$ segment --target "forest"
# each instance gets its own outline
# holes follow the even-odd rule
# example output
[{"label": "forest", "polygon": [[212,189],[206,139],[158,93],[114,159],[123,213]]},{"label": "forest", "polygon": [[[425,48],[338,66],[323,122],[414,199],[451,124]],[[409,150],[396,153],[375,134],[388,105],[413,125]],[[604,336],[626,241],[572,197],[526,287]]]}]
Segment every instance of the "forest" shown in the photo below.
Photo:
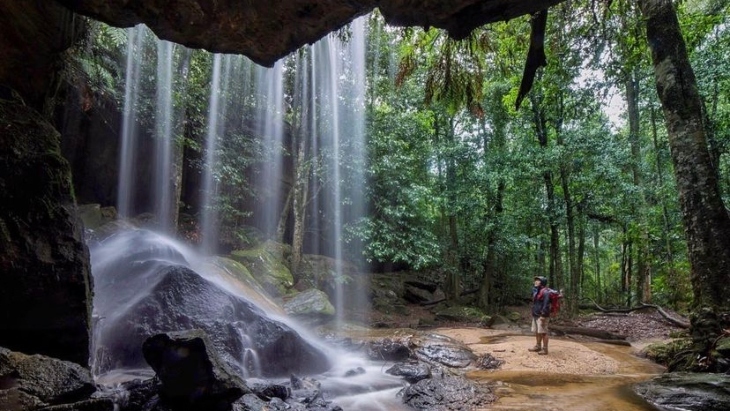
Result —
[{"label": "forest", "polygon": [[[0,374],[10,382],[0,389],[0,408],[22,411],[72,402],[97,409],[209,409],[214,402],[226,409],[263,409],[279,400],[310,409],[359,409],[360,394],[383,409],[458,407],[445,392],[457,393],[466,408],[525,406],[550,398],[560,409],[646,409],[674,399],[673,389],[690,384],[687,409],[707,409],[730,366],[730,134],[730,75],[724,66],[730,47],[728,0],[463,0],[451,2],[300,0],[295,2],[141,1],[58,1],[0,5],[0,124]],[[198,386],[173,394],[183,374],[165,371],[183,362],[193,376],[198,356],[221,360],[222,378],[206,379],[208,394],[197,399]],[[545,285],[560,291],[561,312],[551,312],[550,333],[538,331],[548,314],[529,313],[530,291]],[[86,394],[65,395],[76,384],[63,379],[46,390],[46,371],[78,375]],[[376,400],[351,381],[382,381]],[[655,381],[673,388],[658,401],[648,379],[667,370]],[[130,395],[94,390],[120,384]],[[243,379],[280,378],[263,387]],[[36,400],[16,402],[19,386]],[[338,394],[320,383],[354,387]],[[283,388],[274,398],[262,391]],[[23,365],[38,360],[52,365]]]},{"label": "forest", "polygon": [[[395,267],[439,272],[447,277],[446,292],[451,299],[468,290],[480,289],[480,306],[495,309],[522,299],[527,281],[534,275],[547,275],[554,288],[564,289],[573,313],[583,303],[631,306],[640,303],[655,303],[686,311],[692,299],[686,241],[668,139],[639,10],[630,2],[616,2],[609,8],[594,2],[567,2],[551,8],[545,32],[546,65],[537,71],[532,88],[516,107],[530,40],[530,16],[480,28],[463,40],[451,40],[442,30],[388,27],[376,12],[366,18],[365,185],[360,181],[345,181],[362,192],[363,216],[345,224],[346,241],[363,245],[346,258],[373,268]],[[730,42],[726,1],[686,1],[679,4],[678,15],[701,97],[708,148],[724,201],[730,196],[728,70],[722,69]],[[245,224],[256,218],[255,211],[242,203],[242,196],[256,197],[250,172],[267,148],[248,131],[230,135],[219,149],[221,189],[215,206],[232,237],[246,239]],[[204,156],[204,137],[213,60],[210,52],[175,47],[175,67],[186,72],[173,87],[173,97],[183,109],[174,138],[178,150]],[[74,48],[76,75],[85,81],[91,95],[123,107],[127,31],[95,23],[85,41]],[[296,167],[291,188],[326,181],[326,168],[315,166],[320,155],[292,140],[279,147]],[[296,58],[284,59],[287,128],[296,128],[308,114],[295,104]],[[138,120],[142,127],[154,127],[154,102],[148,102]],[[239,97],[242,106],[227,115],[228,123],[247,110],[245,89]],[[286,238],[302,253],[304,233],[287,233]],[[344,43],[352,36],[346,26],[335,35]],[[201,206],[182,202],[182,209],[199,212]]]}]

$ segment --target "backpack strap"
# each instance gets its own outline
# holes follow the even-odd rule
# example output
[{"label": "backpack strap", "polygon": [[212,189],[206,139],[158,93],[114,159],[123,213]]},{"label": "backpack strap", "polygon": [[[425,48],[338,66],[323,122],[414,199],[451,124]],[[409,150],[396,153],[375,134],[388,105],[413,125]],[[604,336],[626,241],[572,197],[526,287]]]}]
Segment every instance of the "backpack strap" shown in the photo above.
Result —
[{"label": "backpack strap", "polygon": [[538,293],[535,298],[536,303],[541,299],[542,299],[540,312],[542,316],[546,317],[550,317],[550,312],[551,304],[550,297],[548,294],[553,291],[547,287],[543,287]]}]

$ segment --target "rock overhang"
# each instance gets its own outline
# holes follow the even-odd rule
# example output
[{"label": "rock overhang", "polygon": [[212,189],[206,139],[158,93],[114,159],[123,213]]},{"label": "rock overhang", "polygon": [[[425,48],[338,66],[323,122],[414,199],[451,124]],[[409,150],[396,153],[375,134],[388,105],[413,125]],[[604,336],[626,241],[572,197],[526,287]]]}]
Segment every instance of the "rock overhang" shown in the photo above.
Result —
[{"label": "rock overhang", "polygon": [[545,9],[564,0],[181,0],[56,0],[74,11],[117,27],[129,27],[145,23],[159,38],[194,48],[201,48],[213,52],[241,54],[264,66],[271,66],[278,60],[304,45],[313,43],[331,32],[339,29],[358,17],[368,14],[377,8],[389,25],[432,27],[444,29],[455,39],[464,38],[477,27],[493,22],[504,21]]}]

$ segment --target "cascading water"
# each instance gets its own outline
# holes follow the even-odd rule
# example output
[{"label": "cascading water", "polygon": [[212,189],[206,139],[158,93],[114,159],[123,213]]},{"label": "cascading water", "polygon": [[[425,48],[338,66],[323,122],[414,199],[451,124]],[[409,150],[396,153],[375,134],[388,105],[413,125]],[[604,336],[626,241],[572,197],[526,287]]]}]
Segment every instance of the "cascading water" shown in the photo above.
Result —
[{"label": "cascading water", "polygon": [[[232,274],[223,259],[203,256],[165,235],[145,230],[122,231],[90,247],[95,285],[93,370],[96,375],[112,373],[121,368],[146,368],[140,349],[142,340],[155,333],[194,328],[205,329],[223,358],[245,378],[283,376],[293,374],[320,374],[327,390],[357,409],[401,410],[394,393],[402,385],[399,378],[383,375],[381,366],[332,349],[282,313],[257,284],[242,285],[240,275]],[[300,137],[308,139],[306,152],[312,165],[305,177],[310,179],[307,217],[309,233],[307,249],[334,258],[335,300],[338,324],[345,320],[345,299],[349,310],[365,306],[364,298],[343,295],[343,282],[352,272],[345,272],[344,258],[361,253],[343,241],[346,226],[356,222],[364,214],[364,187],[365,21],[363,17],[351,24],[349,43],[332,34],[304,51],[309,57],[295,62],[297,72],[291,73],[291,61],[280,61],[271,70],[257,67],[244,57],[213,55],[200,211],[202,241],[200,249],[207,255],[215,254],[220,221],[216,209],[220,143],[225,142],[227,127],[243,129],[260,139],[268,156],[261,156],[259,188],[263,207],[254,208],[254,216],[267,236],[281,238],[287,218],[284,214],[288,200],[284,198],[284,156],[292,154],[286,146],[289,129],[284,125],[290,110],[301,112]],[[175,161],[171,149],[175,110],[172,97],[174,45],[158,41],[155,143],[155,209],[162,233],[174,233],[174,219],[166,213],[175,205],[170,164]],[[142,60],[136,52],[142,47],[146,30],[142,26],[130,30],[119,190],[119,214],[127,218],[134,211],[134,173],[139,82]],[[285,90],[285,76],[294,75],[297,90]],[[362,367],[368,371],[362,375],[343,377],[350,370]]]},{"label": "cascading water", "polygon": [[172,69],[174,44],[166,41],[157,41],[157,71],[156,102],[157,112],[155,118],[155,183],[153,187],[153,197],[155,201],[154,209],[159,223],[159,228],[162,232],[169,233],[174,232],[174,209],[175,203],[173,193],[174,184],[171,182],[173,177],[172,169],[173,165],[173,115],[172,92]]},{"label": "cascading water", "polygon": [[[344,295],[343,287],[350,274],[345,272],[343,262],[346,257],[359,257],[362,250],[354,247],[346,249],[344,230],[347,224],[356,223],[364,214],[364,197],[365,181],[363,172],[365,153],[364,145],[365,88],[365,17],[350,24],[351,39],[346,45],[335,35],[328,36],[312,46],[312,79],[311,106],[318,111],[313,114],[312,146],[324,157],[327,174],[322,183],[326,186],[315,210],[311,214],[320,218],[314,224],[325,232],[325,241],[315,248],[321,253],[332,255],[334,259],[335,294],[334,301],[337,314],[337,322],[341,326],[344,321],[346,299],[351,310],[362,310],[366,303],[363,298],[357,297],[354,301]],[[314,190],[319,191],[320,187],[315,185]]]},{"label": "cascading water", "polygon": [[221,67],[222,55],[216,53],[213,58],[213,69],[211,85],[207,121],[207,132],[205,142],[205,157],[202,194],[201,227],[202,242],[201,247],[204,253],[213,254],[216,250],[219,224],[218,223],[218,214],[216,210],[216,183],[215,170],[217,163],[218,142],[221,131],[221,117],[220,106],[225,107],[225,103],[222,101],[223,93],[221,89]]},{"label": "cascading water", "polygon": [[135,154],[137,147],[137,117],[141,71],[143,62],[141,50],[143,46],[147,30],[145,26],[139,25],[127,30],[128,36],[124,105],[123,120],[121,134],[121,142],[119,172],[119,181],[117,193],[117,211],[121,217],[130,217],[132,210],[135,181]]},{"label": "cascading water", "polygon": [[283,206],[281,191],[283,179],[283,126],[284,122],[283,107],[284,94],[283,85],[283,62],[277,62],[272,69],[257,67],[255,71],[257,89],[261,97],[259,101],[261,105],[257,110],[256,124],[263,141],[263,146],[266,151],[258,186],[261,191],[259,214],[265,235],[269,238],[277,240],[279,232],[280,211]]}]

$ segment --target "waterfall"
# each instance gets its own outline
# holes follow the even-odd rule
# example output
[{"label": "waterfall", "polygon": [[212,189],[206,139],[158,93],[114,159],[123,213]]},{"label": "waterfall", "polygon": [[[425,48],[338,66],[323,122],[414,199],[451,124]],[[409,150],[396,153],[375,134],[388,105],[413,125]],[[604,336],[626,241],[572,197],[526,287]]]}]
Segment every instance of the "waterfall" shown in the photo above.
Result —
[{"label": "waterfall", "polygon": [[[349,118],[346,134],[349,138],[350,156],[351,160],[346,168],[349,176],[349,181],[345,186],[345,202],[347,206],[345,220],[348,224],[358,224],[367,211],[365,194],[366,184],[365,168],[367,155],[366,150],[366,129],[365,125],[367,92],[366,77],[366,29],[367,17],[362,17],[351,23],[352,37],[348,45],[349,58],[345,60],[350,63],[349,69],[353,82],[349,97],[350,107],[348,111]],[[362,291],[353,296],[349,303],[355,311],[369,312],[369,301],[366,292]],[[350,238],[347,255],[352,259],[361,259],[363,255],[363,246],[360,240]],[[359,286],[369,290],[368,284],[361,282]]]},{"label": "waterfall", "polygon": [[135,168],[136,158],[135,153],[137,146],[137,117],[140,82],[143,60],[141,50],[144,43],[147,28],[141,24],[127,30],[128,35],[123,119],[121,134],[121,145],[119,161],[119,180],[117,194],[117,206],[118,214],[122,217],[129,217],[133,210],[134,200],[133,196],[134,192]]},{"label": "waterfall", "polygon": [[259,219],[263,220],[260,224],[268,238],[276,239],[281,209],[283,205],[281,192],[283,187],[283,156],[284,150],[283,143],[284,137],[283,132],[284,112],[283,102],[284,98],[283,81],[283,64],[280,60],[270,69],[259,67],[255,70],[257,88],[259,92],[261,106],[257,107],[257,128],[265,150],[263,164],[260,177]]},{"label": "waterfall", "polygon": [[[363,250],[359,241],[347,240],[348,226],[358,223],[365,213],[365,106],[366,96],[365,53],[367,16],[354,21],[348,28],[348,36],[331,34],[294,55],[283,59],[270,68],[258,67],[243,56],[213,54],[205,133],[202,150],[202,164],[198,198],[187,202],[197,209],[201,250],[209,255],[217,252],[221,234],[221,220],[231,214],[221,215],[221,207],[238,211],[235,230],[247,223],[257,226],[269,240],[286,241],[286,225],[290,221],[292,197],[287,195],[293,186],[290,157],[294,154],[290,143],[297,138],[306,138],[305,199],[305,252],[332,257],[330,297],[336,309],[338,322],[343,322],[347,311],[364,311],[366,297],[357,295],[345,295],[346,284],[358,273],[344,261],[359,262]],[[157,39],[157,72],[145,68],[145,59],[141,51],[147,38],[153,38],[143,25],[129,30],[124,115],[122,134],[118,204],[119,213],[123,218],[140,211],[154,211],[160,232],[175,233],[176,200],[173,145],[176,109],[173,97],[175,45]],[[154,137],[154,153],[148,165],[140,161],[137,118],[141,103],[142,84],[155,91],[153,115],[155,127],[145,135]],[[233,138],[249,141],[248,162],[229,163],[235,155],[226,145]],[[134,197],[137,176],[150,175],[150,205]],[[237,172],[238,180],[247,166],[245,184],[250,186],[232,194],[230,181],[225,180],[225,173]],[[252,214],[246,222],[239,216],[248,212]],[[293,126],[297,117],[300,123],[295,131]],[[219,158],[222,152],[230,158]],[[242,200],[235,196],[251,196]]]},{"label": "waterfall", "polygon": [[168,233],[174,232],[174,215],[176,204],[173,193],[174,184],[173,180],[173,133],[172,68],[174,44],[166,41],[157,41],[157,69],[156,102],[157,112],[155,118],[155,171],[152,197],[155,201],[154,207],[161,231]]},{"label": "waterfall", "polygon": [[[401,386],[400,378],[383,375],[383,365],[366,365],[367,374],[342,377],[367,362],[355,354],[340,352],[314,336],[311,329],[287,317],[245,268],[239,270],[224,258],[211,256],[216,253],[224,215],[221,206],[234,208],[235,229],[243,229],[243,224],[255,225],[270,239],[281,240],[287,219],[286,193],[296,181],[289,181],[292,150],[289,142],[304,138],[306,168],[302,172],[305,183],[305,253],[330,256],[332,272],[314,273],[330,280],[333,289],[326,290],[336,309],[339,326],[349,314],[366,308],[366,287],[344,287],[359,273],[345,261],[357,262],[363,252],[358,241],[346,241],[348,226],[357,223],[365,213],[365,29],[367,16],[348,26],[348,36],[330,35],[267,68],[258,67],[245,57],[214,54],[207,63],[195,66],[197,75],[210,69],[210,88],[202,92],[194,88],[192,102],[172,92],[176,79],[185,89],[188,78],[185,72],[191,52],[157,39],[157,73],[144,66],[145,58],[140,52],[149,33],[142,26],[128,30],[129,36],[119,186],[119,213],[126,218],[146,205],[134,197],[136,175],[149,175],[154,184],[147,210],[155,211],[161,233],[144,230],[123,231],[90,246],[95,288],[92,368],[94,375],[147,369],[139,347],[149,334],[187,328],[204,328],[222,359],[245,378],[278,377],[296,374],[319,374],[327,391],[337,392],[341,400],[352,404],[351,408],[400,409],[397,399],[378,406],[384,394],[389,400]],[[184,136],[203,146],[189,146],[184,204],[199,213],[201,244],[196,251],[175,239],[174,144],[175,124],[195,120]],[[144,135],[155,137],[150,164],[140,163],[139,149],[137,112],[153,113],[155,127]],[[207,95],[208,104],[204,132],[197,117],[184,118],[174,102],[183,100],[193,112],[203,105]],[[179,77],[173,77],[176,50],[181,55]],[[154,107],[150,95],[139,96],[144,90],[155,91]],[[383,389],[380,400],[370,395]]]},{"label": "waterfall", "polygon": [[[226,100],[231,71],[231,56],[226,56],[223,63],[221,54],[215,54],[214,57],[212,78],[207,119],[207,129],[205,149],[204,177],[203,177],[201,221],[202,241],[201,249],[208,254],[214,254],[217,249],[219,226],[217,207],[217,172],[218,160],[217,151],[219,147],[219,139],[224,136],[227,104]],[[223,65],[223,75],[221,75],[221,65]]]},{"label": "waterfall", "polygon": [[[346,299],[348,308],[355,310],[362,309],[366,299],[357,297],[355,301],[344,295],[344,286],[352,273],[345,272],[343,263],[346,258],[359,258],[362,252],[358,242],[345,243],[346,226],[357,222],[364,214],[364,197],[365,179],[364,174],[365,144],[365,24],[366,18],[361,18],[350,24],[351,38],[347,44],[332,33],[312,46],[311,73],[311,103],[313,112],[312,119],[312,148],[322,156],[326,173],[321,182],[326,186],[317,202],[318,208],[311,213],[317,220],[311,223],[316,229],[324,231],[324,240],[315,247],[320,253],[331,255],[335,260],[334,302],[338,323],[343,323]],[[315,187],[315,192],[319,192],[321,188]]]}]

